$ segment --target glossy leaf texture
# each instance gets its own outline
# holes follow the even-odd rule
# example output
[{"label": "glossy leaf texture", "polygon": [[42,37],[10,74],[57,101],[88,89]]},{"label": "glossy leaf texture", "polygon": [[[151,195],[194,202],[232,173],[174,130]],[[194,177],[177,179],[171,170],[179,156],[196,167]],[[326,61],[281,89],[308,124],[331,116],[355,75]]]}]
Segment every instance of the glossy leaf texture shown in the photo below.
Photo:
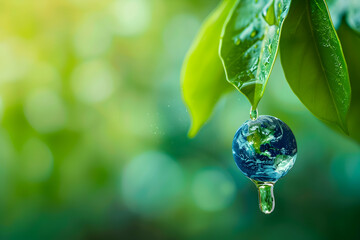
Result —
[{"label": "glossy leaf texture", "polygon": [[234,8],[228,19],[223,31],[220,49],[220,55],[224,66],[228,81],[237,89],[245,95],[255,109],[263,95],[266,85],[276,58],[281,30],[284,20],[287,16],[291,0],[240,0]]},{"label": "glossy leaf texture", "polygon": [[293,0],[289,14],[284,24],[280,48],[281,60],[286,78],[292,89],[302,102],[316,117],[333,126],[337,126],[347,133],[346,118],[350,104],[351,94],[351,90],[347,67],[340,42],[337,35],[330,18],[326,3],[322,0]]},{"label": "glossy leaf texture", "polygon": [[349,73],[352,91],[352,95],[350,108],[347,121],[349,131],[349,135],[358,142],[360,143],[360,35],[356,34],[344,21],[338,32],[339,37],[343,46],[343,50],[348,66]]},{"label": "glossy leaf texture", "polygon": [[224,0],[210,15],[205,22],[188,53],[183,65],[181,78],[182,84],[183,97],[192,118],[192,125],[189,132],[189,137],[194,137],[198,131],[211,115],[214,107],[222,95],[233,89],[231,85],[227,83],[224,71],[218,54],[218,50],[222,28],[229,13],[237,0]]}]

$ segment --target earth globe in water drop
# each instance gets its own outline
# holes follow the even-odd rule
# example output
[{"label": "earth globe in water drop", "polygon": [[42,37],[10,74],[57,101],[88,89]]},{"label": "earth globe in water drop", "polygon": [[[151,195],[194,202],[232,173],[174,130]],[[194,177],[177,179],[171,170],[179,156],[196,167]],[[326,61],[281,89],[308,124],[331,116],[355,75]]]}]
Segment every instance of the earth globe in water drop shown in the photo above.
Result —
[{"label": "earth globe in water drop", "polygon": [[271,213],[274,209],[275,203],[273,193],[273,187],[276,181],[285,175],[291,169],[295,162],[297,154],[297,146],[295,137],[290,128],[283,122],[279,119],[272,116],[268,116],[264,115],[259,117],[254,120],[248,120],[238,129],[233,140],[232,150],[235,161],[242,173],[253,181],[258,188],[259,192],[260,209],[267,214]]}]

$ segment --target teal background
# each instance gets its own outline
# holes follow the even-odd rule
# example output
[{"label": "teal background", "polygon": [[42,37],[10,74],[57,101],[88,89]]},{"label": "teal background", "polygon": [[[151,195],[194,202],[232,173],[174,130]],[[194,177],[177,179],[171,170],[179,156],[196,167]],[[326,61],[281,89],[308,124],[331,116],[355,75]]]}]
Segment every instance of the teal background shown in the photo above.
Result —
[{"label": "teal background", "polygon": [[275,185],[276,208],[270,216],[260,213],[255,185],[241,174],[232,159],[231,142],[238,127],[249,118],[250,103],[238,92],[229,93],[218,105],[212,118],[194,139],[186,138],[190,120],[181,98],[180,71],[184,57],[203,20],[218,3],[214,0],[32,0],[0,0],[0,239],[235,239],[359,239],[360,193],[360,148],[354,141],[331,130],[310,114],[291,91],[284,77],[278,60],[259,108],[259,114],[276,116],[288,124],[297,138],[299,152],[294,168]]}]

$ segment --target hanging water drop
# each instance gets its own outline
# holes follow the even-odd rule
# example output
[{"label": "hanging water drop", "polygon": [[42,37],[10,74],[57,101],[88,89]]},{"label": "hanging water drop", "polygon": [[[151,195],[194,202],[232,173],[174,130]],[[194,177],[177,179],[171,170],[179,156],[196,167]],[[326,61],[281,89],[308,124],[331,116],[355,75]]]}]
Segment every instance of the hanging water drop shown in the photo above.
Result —
[{"label": "hanging water drop", "polygon": [[275,202],[273,190],[274,188],[274,183],[269,182],[265,182],[253,181],[258,189],[259,201],[259,207],[262,212],[266,214],[268,214],[272,213],[275,207]]},{"label": "hanging water drop", "polygon": [[271,116],[260,116],[256,119],[247,121],[239,128],[234,137],[233,141],[232,150],[234,159],[241,172],[247,177],[254,182],[259,192],[259,204],[261,211],[267,214],[271,213],[274,209],[275,205],[273,190],[274,185],[281,177],[285,176],[294,165],[297,155],[297,146],[295,138],[290,128],[283,121]]},{"label": "hanging water drop", "polygon": [[257,108],[255,109],[252,108],[254,107],[251,107],[250,112],[250,119],[252,120],[256,120],[258,117],[258,112]]},{"label": "hanging water drop", "polygon": [[256,36],[257,35],[257,31],[255,30],[253,31],[252,32],[250,36],[252,37],[252,38]]}]

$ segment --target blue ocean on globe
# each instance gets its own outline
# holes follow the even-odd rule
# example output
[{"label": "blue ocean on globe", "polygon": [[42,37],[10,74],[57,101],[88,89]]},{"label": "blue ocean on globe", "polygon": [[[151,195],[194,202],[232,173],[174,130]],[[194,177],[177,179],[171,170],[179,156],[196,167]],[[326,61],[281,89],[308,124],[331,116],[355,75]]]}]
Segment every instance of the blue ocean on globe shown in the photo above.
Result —
[{"label": "blue ocean on globe", "polygon": [[295,162],[297,154],[297,146],[295,137],[290,128],[282,121],[272,116],[263,115],[258,117],[256,120],[249,120],[242,124],[234,136],[232,148],[235,161],[240,170],[249,178],[257,181],[266,182],[275,182],[286,174],[291,169]]}]

